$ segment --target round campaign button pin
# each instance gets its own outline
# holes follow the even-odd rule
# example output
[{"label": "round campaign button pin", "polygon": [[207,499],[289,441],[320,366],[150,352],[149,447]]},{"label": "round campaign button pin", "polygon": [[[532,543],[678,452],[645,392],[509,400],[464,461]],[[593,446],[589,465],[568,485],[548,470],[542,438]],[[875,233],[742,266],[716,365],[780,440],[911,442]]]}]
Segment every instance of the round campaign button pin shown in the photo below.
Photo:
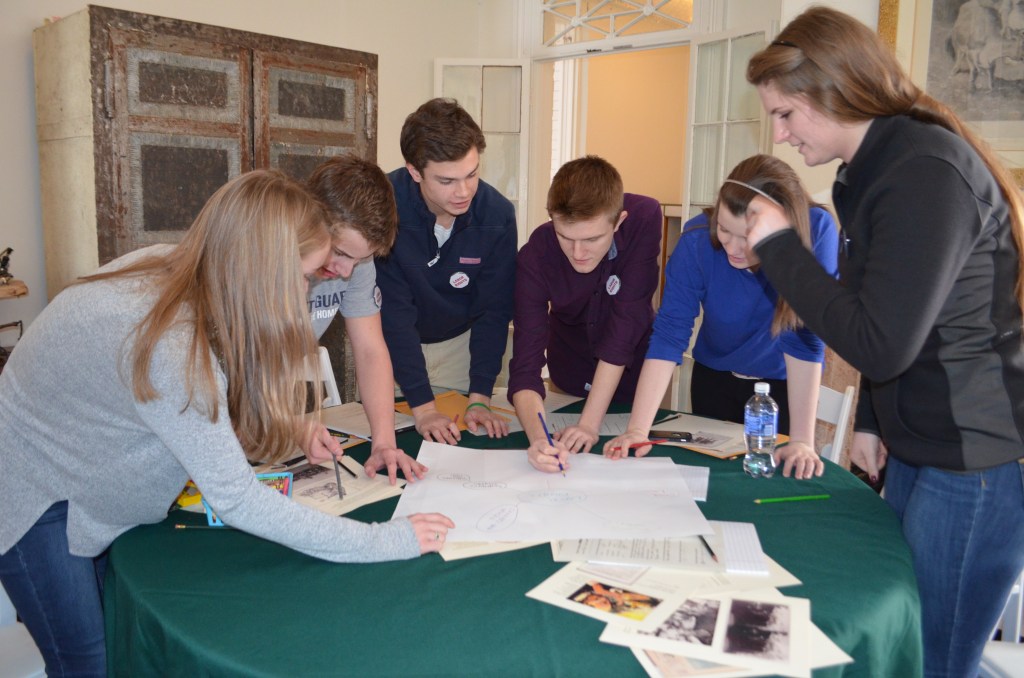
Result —
[{"label": "round campaign button pin", "polygon": [[466,287],[469,283],[469,276],[463,272],[457,272],[452,274],[449,280],[450,285],[454,288],[460,289]]},{"label": "round campaign button pin", "polygon": [[377,308],[380,309],[382,305],[382,294],[378,286],[374,286],[373,300]]},{"label": "round campaign button pin", "polygon": [[620,279],[617,275],[613,275],[608,278],[606,285],[606,290],[609,295],[613,296],[617,294],[621,288],[621,283]]}]

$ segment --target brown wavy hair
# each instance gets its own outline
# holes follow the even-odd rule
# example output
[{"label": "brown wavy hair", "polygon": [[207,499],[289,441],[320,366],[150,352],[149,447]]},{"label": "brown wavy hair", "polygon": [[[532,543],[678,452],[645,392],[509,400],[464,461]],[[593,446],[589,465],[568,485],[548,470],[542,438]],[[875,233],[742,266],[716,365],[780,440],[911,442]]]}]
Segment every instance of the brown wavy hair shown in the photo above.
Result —
[{"label": "brown wavy hair", "polygon": [[771,84],[785,95],[802,98],[819,111],[841,123],[856,123],[884,116],[905,115],[923,122],[937,125],[961,137],[974,148],[992,174],[1009,206],[1011,228],[1018,253],[1018,278],[1014,292],[1020,306],[1024,312],[1024,200],[1011,174],[987,144],[969,128],[953,111],[918,88],[900,66],[893,52],[874,31],[855,19],[841,12],[826,7],[811,7],[791,21],[770,45],[753,56],[748,64],[747,80],[754,85]]},{"label": "brown wavy hair", "polygon": [[470,114],[451,98],[435,98],[426,102],[406,118],[400,136],[400,148],[404,159],[419,172],[423,172],[428,162],[449,162],[461,160],[475,147],[481,155],[486,147],[486,141],[483,133]]},{"label": "brown wavy hair", "polygon": [[[813,201],[794,170],[785,162],[775,157],[761,154],[750,157],[740,162],[729,174],[728,178],[754,187],[775,199],[782,207],[790,223],[807,249],[812,249],[809,211],[811,207],[823,207]],[[744,217],[751,201],[757,193],[743,186],[724,181],[713,207],[706,211],[709,223],[709,230],[712,246],[716,249],[722,248],[718,235],[718,215],[723,207],[736,218]],[[801,327],[802,323],[792,308],[780,295],[777,300],[771,328],[772,334],[776,335],[783,331]],[[758,270],[756,265],[750,269]]]},{"label": "brown wavy hair", "polygon": [[376,255],[383,256],[391,250],[397,235],[398,221],[397,208],[392,185],[378,165],[353,155],[347,154],[330,159],[318,166],[307,181],[307,185],[315,196],[323,203],[331,222],[330,229],[334,237],[340,227],[350,227],[357,231],[367,242]]},{"label": "brown wavy hair", "polygon": [[308,314],[301,258],[330,242],[323,209],[305,188],[276,170],[257,170],[237,177],[218,189],[205,205],[180,243],[166,254],[146,256],[121,269],[82,278],[79,283],[133,277],[145,277],[154,297],[153,308],[135,328],[130,353],[132,393],[137,401],[146,402],[160,397],[150,378],[150,365],[160,340],[184,323],[191,335],[184,377],[189,399],[184,408],[199,407],[214,423],[219,419],[218,382],[214,361],[219,362],[227,383],[228,414],[241,445],[250,459],[278,461],[294,453],[309,428],[301,416],[306,404],[304,359],[317,350]]}]

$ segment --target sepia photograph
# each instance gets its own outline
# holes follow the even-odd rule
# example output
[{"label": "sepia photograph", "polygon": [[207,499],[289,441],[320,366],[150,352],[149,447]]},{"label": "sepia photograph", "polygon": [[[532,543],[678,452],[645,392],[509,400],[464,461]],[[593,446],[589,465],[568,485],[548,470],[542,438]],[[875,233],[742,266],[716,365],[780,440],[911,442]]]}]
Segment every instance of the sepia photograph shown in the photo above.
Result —
[{"label": "sepia photograph", "polygon": [[732,600],[729,612],[729,621],[726,632],[724,651],[730,654],[752,655],[761,659],[777,661],[788,661],[790,656],[790,609],[784,605],[744,600]]},{"label": "sepia photograph", "polygon": [[699,644],[710,647],[713,643],[715,627],[721,602],[717,600],[699,599],[701,600],[689,599],[682,605],[675,612],[652,633],[656,636],[677,641]]}]

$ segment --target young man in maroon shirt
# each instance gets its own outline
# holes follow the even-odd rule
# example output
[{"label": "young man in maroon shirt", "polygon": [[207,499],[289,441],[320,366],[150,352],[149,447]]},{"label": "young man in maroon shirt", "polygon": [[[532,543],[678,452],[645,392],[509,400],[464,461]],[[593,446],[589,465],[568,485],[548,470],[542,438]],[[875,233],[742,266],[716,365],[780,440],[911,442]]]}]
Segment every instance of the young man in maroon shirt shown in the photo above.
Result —
[{"label": "young man in maroon shirt", "polygon": [[[657,286],[662,217],[660,203],[649,197],[624,193],[619,173],[608,161],[591,155],[562,165],[548,192],[547,208],[551,221],[537,228],[517,256],[513,349],[508,393],[530,442],[529,462],[541,471],[556,472],[568,466],[568,454],[590,450],[597,441],[601,423],[611,401],[631,404],[647,347],[654,315],[652,298]],[[554,389],[587,398],[579,423],[555,434],[556,444],[550,445],[537,413],[544,412],[545,387],[540,373],[546,362]]]}]

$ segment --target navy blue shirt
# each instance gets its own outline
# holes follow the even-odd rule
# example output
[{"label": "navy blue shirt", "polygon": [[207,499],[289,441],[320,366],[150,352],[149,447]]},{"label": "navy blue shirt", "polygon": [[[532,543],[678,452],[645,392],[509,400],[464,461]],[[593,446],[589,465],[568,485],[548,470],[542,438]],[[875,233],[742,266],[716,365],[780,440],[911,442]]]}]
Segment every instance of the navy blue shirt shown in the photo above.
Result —
[{"label": "navy blue shirt", "polygon": [[433,400],[421,344],[442,342],[471,330],[469,364],[470,392],[490,395],[504,355],[509,323],[512,316],[517,234],[514,206],[494,188],[481,181],[467,213],[456,216],[450,237],[440,249],[433,232],[437,220],[422,197],[419,186],[404,167],[388,174],[395,191],[399,217],[399,229],[394,248],[388,256],[376,259],[378,286],[382,294],[381,315],[384,335],[390,354],[396,379],[412,408]]}]

